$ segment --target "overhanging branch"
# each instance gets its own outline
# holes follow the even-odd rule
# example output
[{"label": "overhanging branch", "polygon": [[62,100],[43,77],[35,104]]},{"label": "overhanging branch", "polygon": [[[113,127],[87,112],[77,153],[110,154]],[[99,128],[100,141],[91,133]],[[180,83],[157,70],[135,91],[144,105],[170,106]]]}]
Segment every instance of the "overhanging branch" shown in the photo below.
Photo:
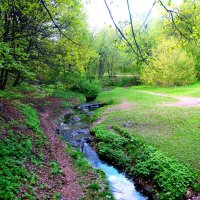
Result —
[{"label": "overhanging branch", "polygon": [[110,15],[112,21],[115,27],[118,31],[122,37],[133,51],[137,56],[139,61],[139,57],[141,57],[139,55],[135,50],[132,45],[128,40],[121,30],[117,25],[112,15],[112,13],[108,5],[106,0],[104,0],[104,2]]},{"label": "overhanging branch", "polygon": [[44,1],[45,0],[40,0],[41,3],[47,12],[50,18],[54,25],[58,30],[60,33],[62,35],[71,42],[76,45],[82,45],[80,44],[79,44],[74,41],[65,34],[56,23],[51,14],[49,10]]}]

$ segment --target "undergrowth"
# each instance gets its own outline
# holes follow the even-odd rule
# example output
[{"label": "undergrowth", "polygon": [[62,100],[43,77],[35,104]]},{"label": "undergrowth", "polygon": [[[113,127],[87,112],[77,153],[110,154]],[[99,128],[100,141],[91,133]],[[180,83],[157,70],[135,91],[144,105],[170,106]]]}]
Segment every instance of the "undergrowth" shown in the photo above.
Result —
[{"label": "undergrowth", "polygon": [[[34,188],[37,181],[38,177],[36,173],[34,166],[42,167],[44,157],[42,151],[43,145],[48,143],[40,127],[40,123],[39,118],[37,113],[34,109],[27,105],[16,102],[15,105],[24,115],[23,120],[17,121],[13,119],[7,122],[9,125],[8,129],[1,129],[2,133],[0,134],[1,138],[0,143],[0,182],[0,199],[35,199],[37,195],[34,191]],[[0,121],[4,122],[1,118]],[[32,170],[30,170],[30,165],[31,167]]]},{"label": "undergrowth", "polygon": [[113,164],[119,168],[124,171],[130,176],[135,176],[143,178],[145,180],[151,180],[155,185],[154,189],[154,193],[161,199],[167,199],[171,200],[180,199],[186,194],[187,189],[195,183],[197,177],[194,171],[190,169],[190,167],[181,163],[177,160],[173,158],[167,156],[155,148],[147,144],[140,138],[136,136],[132,136],[124,129],[118,126],[113,126],[113,128],[117,133],[107,130],[104,126],[100,125],[92,128],[92,134],[94,134],[96,139],[96,145],[98,149],[100,156]]},{"label": "undergrowth", "polygon": [[[18,103],[16,105],[25,116],[25,124],[17,124],[18,127],[21,126],[23,130],[11,130],[16,123],[12,124],[10,122],[10,129],[5,132],[2,134],[3,138],[0,142],[0,157],[1,155],[0,164],[1,168],[0,173],[0,199],[15,199],[17,194],[19,194],[20,189],[26,184],[26,193],[22,194],[22,198],[26,198],[33,199],[35,195],[32,186],[36,182],[32,180],[35,178],[34,172],[27,170],[26,166],[27,162],[34,164],[40,164],[43,157],[42,152],[42,144],[44,143],[45,139],[44,135],[40,128],[39,118],[35,110],[29,106]],[[30,132],[28,135],[26,126],[36,132],[39,136],[33,137]],[[36,145],[38,148],[38,154],[35,154],[33,150]]]},{"label": "undergrowth", "polygon": [[31,155],[32,147],[32,142],[29,137],[21,133],[15,133],[11,130],[9,130],[6,138],[0,141],[0,169],[1,167],[0,174],[0,199],[14,199],[19,190],[23,185],[26,182],[31,179],[31,175],[25,168],[25,164],[27,157]]}]

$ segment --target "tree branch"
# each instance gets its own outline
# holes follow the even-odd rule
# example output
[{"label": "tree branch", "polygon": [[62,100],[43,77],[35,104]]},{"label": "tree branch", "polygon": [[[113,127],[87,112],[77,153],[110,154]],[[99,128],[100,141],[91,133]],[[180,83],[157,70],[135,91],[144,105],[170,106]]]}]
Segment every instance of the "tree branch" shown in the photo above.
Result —
[{"label": "tree branch", "polygon": [[163,8],[164,8],[171,18],[173,24],[175,28],[180,34],[182,36],[186,39],[188,39],[186,35],[185,37],[185,33],[184,35],[177,26],[174,20],[174,18],[173,13],[177,13],[176,12],[167,8],[161,0],[159,0],[160,3]]},{"label": "tree branch", "polygon": [[58,30],[60,33],[62,35],[71,42],[76,45],[82,45],[80,44],[79,44],[74,41],[65,34],[56,23],[51,14],[49,10],[44,1],[45,0],[40,0],[41,3],[47,12],[50,18],[54,25]]},{"label": "tree branch", "polygon": [[108,5],[106,0],[104,0],[104,2],[110,15],[112,21],[115,27],[118,31],[122,37],[130,47],[137,56],[139,61],[139,59],[140,56],[139,55],[135,50],[131,44],[121,30],[117,25],[112,15],[112,13]]},{"label": "tree branch", "polygon": [[155,0],[151,8],[146,17],[144,21],[140,27],[135,33],[136,34],[140,31],[145,24],[151,13],[156,3],[156,2]]},{"label": "tree branch", "polygon": [[129,12],[130,21],[131,29],[133,38],[137,49],[143,61],[144,60],[145,60],[143,56],[140,48],[137,42],[137,41],[134,31],[133,22],[131,13],[130,8],[129,0],[127,0],[128,14]]}]

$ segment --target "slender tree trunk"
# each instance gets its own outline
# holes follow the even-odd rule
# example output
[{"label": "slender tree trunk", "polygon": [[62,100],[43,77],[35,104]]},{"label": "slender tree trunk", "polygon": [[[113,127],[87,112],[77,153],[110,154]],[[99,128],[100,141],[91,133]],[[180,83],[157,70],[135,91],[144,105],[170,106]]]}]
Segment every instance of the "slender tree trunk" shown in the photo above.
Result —
[{"label": "slender tree trunk", "polygon": [[4,77],[5,69],[1,69],[0,82],[0,89],[3,84]]},{"label": "slender tree trunk", "polygon": [[6,86],[8,79],[8,72],[6,69],[4,74],[3,72],[3,77],[1,73],[2,78],[1,76],[2,79],[0,81],[0,90],[4,90]]},{"label": "slender tree trunk", "polygon": [[18,72],[17,76],[12,86],[14,87],[18,85],[19,85],[20,80],[21,78],[21,74]]}]

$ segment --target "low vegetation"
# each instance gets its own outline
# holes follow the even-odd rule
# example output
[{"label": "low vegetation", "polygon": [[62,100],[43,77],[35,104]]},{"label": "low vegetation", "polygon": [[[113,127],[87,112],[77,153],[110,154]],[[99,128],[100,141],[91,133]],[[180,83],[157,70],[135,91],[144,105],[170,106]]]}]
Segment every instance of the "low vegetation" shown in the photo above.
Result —
[{"label": "low vegetation", "polygon": [[[47,158],[44,154],[45,149],[49,144],[47,140],[43,131],[41,130],[39,117],[35,109],[34,109],[28,105],[23,104],[17,101],[17,102],[12,103],[9,101],[4,101],[3,107],[1,111],[1,117],[0,121],[2,125],[1,128],[0,153],[2,158],[0,162],[1,167],[0,186],[0,199],[19,199],[24,198],[28,199],[43,198],[53,198],[54,194],[54,189],[58,191],[61,184],[58,182],[57,173],[53,174],[53,178],[57,184],[56,188],[52,189],[48,188],[47,183],[44,183],[41,179],[44,175],[48,177],[48,172],[47,174],[41,169],[46,168],[48,169],[50,165],[49,160],[44,160]],[[42,172],[38,173],[38,170]],[[53,199],[59,199],[58,197]]]},{"label": "low vegetation", "polygon": [[179,199],[183,197],[186,193],[187,189],[191,186],[196,182],[197,184],[197,176],[191,168],[181,163],[177,160],[169,157],[162,153],[158,150],[151,146],[147,144],[136,135],[132,135],[122,128],[118,126],[112,127],[118,132],[109,131],[103,126],[97,126],[92,129],[92,132],[95,136],[95,143],[97,147],[98,151],[100,155],[104,160],[108,161],[127,173],[130,176],[134,176],[142,178],[146,181],[152,181],[155,185],[153,193],[161,199]]},{"label": "low vegetation", "polygon": [[[19,199],[23,198],[28,199],[54,199],[54,200],[62,198],[63,173],[57,161],[45,134],[41,128],[41,124],[39,116],[39,112],[43,112],[45,108],[53,105],[53,101],[57,102],[56,107],[52,107],[54,116],[59,116],[62,110],[76,106],[85,101],[85,95],[71,91],[50,86],[46,87],[40,86],[27,87],[26,85],[23,85],[10,92],[0,92],[1,97],[0,99],[1,103],[0,112],[1,115],[0,120],[1,125],[0,130],[0,155],[2,158],[0,162],[2,169],[0,173],[0,199]],[[109,191],[105,176],[102,171],[93,170],[80,152],[70,147],[69,144],[66,156],[71,156],[74,161],[78,176],[79,181],[83,184],[85,199],[92,199],[97,196],[100,199],[112,199],[112,196]],[[87,182],[87,186],[84,182],[83,181]],[[91,177],[89,175],[91,171]]]}]

